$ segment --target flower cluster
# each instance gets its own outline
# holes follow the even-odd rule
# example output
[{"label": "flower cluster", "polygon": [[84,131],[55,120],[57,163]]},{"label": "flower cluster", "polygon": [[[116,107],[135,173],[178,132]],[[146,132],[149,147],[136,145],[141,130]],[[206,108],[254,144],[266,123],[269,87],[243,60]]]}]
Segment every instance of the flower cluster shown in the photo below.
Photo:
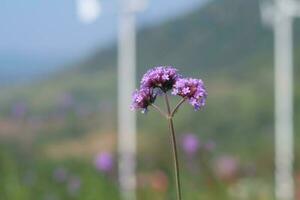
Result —
[{"label": "flower cluster", "polygon": [[141,83],[141,88],[150,88],[148,89],[155,88],[159,88],[164,92],[171,90],[176,81],[179,77],[179,76],[177,73],[178,70],[170,66],[160,66],[149,70],[143,77]]},{"label": "flower cluster", "polygon": [[194,106],[195,110],[198,110],[205,105],[207,94],[203,81],[199,79],[186,78],[182,78],[178,73],[177,69],[171,66],[159,66],[152,69],[148,70],[141,80],[141,85],[139,90],[137,90],[133,93],[131,109],[136,110],[142,110],[143,114],[147,111],[148,106],[152,104],[155,100],[157,95],[162,92],[166,93],[171,90],[173,95],[178,95],[188,100],[191,105]]},{"label": "flower cluster", "polygon": [[207,94],[203,81],[201,79],[185,78],[181,78],[177,80],[173,88],[172,94],[174,95],[178,95],[189,100],[189,102],[193,107],[194,105],[195,110],[198,110],[205,105]]},{"label": "flower cluster", "polygon": [[143,114],[144,113],[147,112],[147,109],[149,105],[154,102],[156,98],[156,94],[154,93],[152,89],[146,88],[142,88],[139,90],[137,90],[133,93],[133,97],[132,95],[133,101],[131,107],[132,110],[137,110],[141,109]]}]

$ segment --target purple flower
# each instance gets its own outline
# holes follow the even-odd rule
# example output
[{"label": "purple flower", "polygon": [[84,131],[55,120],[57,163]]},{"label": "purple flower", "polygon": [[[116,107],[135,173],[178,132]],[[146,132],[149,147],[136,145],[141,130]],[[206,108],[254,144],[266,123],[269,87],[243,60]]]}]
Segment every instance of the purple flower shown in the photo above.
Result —
[{"label": "purple flower", "polygon": [[53,173],[53,177],[55,181],[61,183],[66,181],[68,174],[65,168],[60,167],[56,169],[55,169]]},{"label": "purple flower", "polygon": [[176,82],[173,88],[172,94],[174,95],[178,95],[189,100],[189,102],[193,107],[194,105],[195,110],[198,110],[205,105],[206,100],[207,96],[207,92],[204,85],[203,81],[201,79],[185,78],[179,78]]},{"label": "purple flower", "polygon": [[160,66],[151,69],[146,72],[141,81],[141,88],[146,88],[150,89],[159,88],[164,92],[166,92],[172,89],[176,81],[179,77],[179,76],[177,73],[178,70],[175,68],[171,66]]},{"label": "purple flower", "polygon": [[[149,105],[153,104],[157,96],[163,93],[167,94],[168,91],[173,89],[172,94],[174,95],[178,95],[188,100],[191,105],[194,106],[195,110],[198,110],[205,105],[207,94],[203,81],[200,79],[187,78],[183,78],[177,73],[177,69],[171,66],[159,66],[151,69],[146,72],[143,77],[141,81],[140,89],[135,91],[132,98],[133,99],[131,107],[132,110],[142,110],[142,114],[146,112]],[[177,105],[180,106],[184,101]],[[174,112],[179,108],[177,107]]]},{"label": "purple flower", "polygon": [[193,156],[198,151],[200,146],[200,142],[198,138],[195,134],[189,133],[191,134],[186,134],[183,138],[182,143],[182,147],[184,151],[187,155]]},{"label": "purple flower", "polygon": [[133,101],[131,107],[132,110],[142,110],[142,114],[143,113],[147,112],[147,109],[149,105],[154,102],[156,98],[156,94],[154,94],[152,89],[144,88],[139,89],[141,90],[137,90],[133,93],[132,97]]},{"label": "purple flower", "polygon": [[102,153],[101,153],[97,155],[94,161],[94,164],[97,170],[101,171],[106,173],[112,170],[114,164],[113,157],[110,153],[106,152]]}]

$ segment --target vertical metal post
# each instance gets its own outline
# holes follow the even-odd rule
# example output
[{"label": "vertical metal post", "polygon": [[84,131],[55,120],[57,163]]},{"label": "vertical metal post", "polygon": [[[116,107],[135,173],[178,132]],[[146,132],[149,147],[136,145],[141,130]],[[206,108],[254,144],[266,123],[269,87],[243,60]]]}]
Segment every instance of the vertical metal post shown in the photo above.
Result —
[{"label": "vertical metal post", "polygon": [[136,167],[136,118],[135,113],[130,111],[131,95],[135,88],[136,76],[136,59],[135,24],[135,18],[134,13],[125,8],[127,7],[126,0],[122,0],[121,14],[119,16],[118,50],[118,134],[119,168],[119,177],[121,193],[121,198],[125,200],[136,200],[136,195],[135,193],[136,183],[135,171]]},{"label": "vertical metal post", "polygon": [[[293,142],[293,72],[293,18],[282,12],[280,12],[280,7],[278,9],[274,17],[275,17],[274,25],[275,55],[275,164],[276,168],[275,177],[275,191],[276,199],[281,200],[293,200],[294,198],[293,162],[294,161]],[[280,6],[279,0],[277,0],[277,6]]]},{"label": "vertical metal post", "polygon": [[300,3],[294,0],[275,0],[273,5],[263,1],[262,8],[263,20],[272,26],[274,30],[274,50],[275,76],[274,80],[275,88],[275,195],[277,200],[291,200],[295,199],[295,193],[293,173],[294,154],[293,105],[293,27],[293,21],[294,17],[300,16]]}]

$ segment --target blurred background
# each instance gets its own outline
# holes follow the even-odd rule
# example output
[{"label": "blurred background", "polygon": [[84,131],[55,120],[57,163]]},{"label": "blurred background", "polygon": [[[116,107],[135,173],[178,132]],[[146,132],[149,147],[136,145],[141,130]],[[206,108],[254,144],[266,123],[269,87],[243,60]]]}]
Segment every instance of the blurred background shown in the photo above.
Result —
[{"label": "blurred background", "polygon": [[[102,0],[95,4],[90,15],[81,14],[76,0],[27,1],[1,0],[0,7],[0,200],[66,200],[70,199],[91,200],[99,199],[119,200],[120,196],[118,180],[117,129],[117,35],[120,4],[119,0]],[[144,10],[136,13],[137,25],[137,78],[138,82],[146,70],[155,65],[174,65],[183,75],[202,78],[206,84],[209,95],[206,108],[200,112],[195,112],[186,104],[176,117],[175,122],[178,138],[184,199],[225,200],[229,199],[246,200],[274,200],[274,82],[273,31],[262,23],[260,9],[260,2],[256,0],[148,0]],[[137,154],[137,199],[148,200],[158,200],[175,199],[172,156],[167,124],[157,113],[150,111],[146,116],[138,113]],[[295,19],[294,34],[294,44],[295,66],[294,75],[295,167],[293,174],[295,185],[296,198],[300,199],[300,150],[298,145],[300,126],[300,83],[299,78],[300,52],[300,23]]]}]

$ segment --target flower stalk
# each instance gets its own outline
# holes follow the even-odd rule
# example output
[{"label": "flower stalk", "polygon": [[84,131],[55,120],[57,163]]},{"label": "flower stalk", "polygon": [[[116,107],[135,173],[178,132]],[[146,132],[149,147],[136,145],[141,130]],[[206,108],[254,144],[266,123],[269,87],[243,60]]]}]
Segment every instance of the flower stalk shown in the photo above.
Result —
[{"label": "flower stalk", "polygon": [[[173,118],[174,112],[171,112],[170,104],[169,102],[167,93],[165,93],[165,100],[167,108],[168,113],[168,117],[169,129],[171,134],[173,151],[173,159],[175,172],[176,188],[177,195],[177,199],[180,200],[182,199],[181,188],[180,178],[179,163],[177,145],[176,136],[173,122]],[[181,104],[177,104],[179,105],[177,108],[176,106],[177,110]],[[175,109],[174,110],[175,112]]]},{"label": "flower stalk", "polygon": [[168,115],[161,109],[156,105],[155,104],[151,104],[151,106],[163,116],[163,117],[168,118]]},{"label": "flower stalk", "polygon": [[181,105],[186,101],[186,98],[182,98],[182,99],[175,107],[170,116],[173,117],[178,110]]}]

